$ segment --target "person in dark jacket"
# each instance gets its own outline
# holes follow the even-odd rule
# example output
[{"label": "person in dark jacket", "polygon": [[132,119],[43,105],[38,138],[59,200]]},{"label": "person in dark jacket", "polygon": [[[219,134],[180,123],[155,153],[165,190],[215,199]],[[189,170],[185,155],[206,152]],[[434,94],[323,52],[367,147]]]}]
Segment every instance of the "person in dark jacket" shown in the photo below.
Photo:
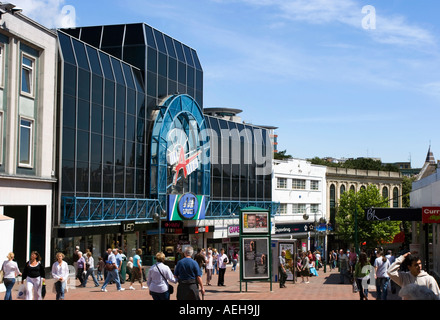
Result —
[{"label": "person in dark jacket", "polygon": [[26,279],[26,300],[42,300],[42,288],[45,281],[45,272],[44,267],[41,262],[41,258],[40,254],[36,251],[32,251],[30,259],[26,264],[22,274],[22,285]]}]

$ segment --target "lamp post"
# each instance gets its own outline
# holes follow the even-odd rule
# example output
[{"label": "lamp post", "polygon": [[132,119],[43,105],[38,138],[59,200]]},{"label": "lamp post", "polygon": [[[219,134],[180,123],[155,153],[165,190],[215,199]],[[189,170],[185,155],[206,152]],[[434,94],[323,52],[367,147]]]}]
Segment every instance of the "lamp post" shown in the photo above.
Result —
[{"label": "lamp post", "polygon": [[163,209],[161,209],[160,213],[154,213],[153,218],[154,220],[158,222],[158,241],[158,251],[161,252],[162,243],[161,225],[162,217],[166,217],[166,211]]}]

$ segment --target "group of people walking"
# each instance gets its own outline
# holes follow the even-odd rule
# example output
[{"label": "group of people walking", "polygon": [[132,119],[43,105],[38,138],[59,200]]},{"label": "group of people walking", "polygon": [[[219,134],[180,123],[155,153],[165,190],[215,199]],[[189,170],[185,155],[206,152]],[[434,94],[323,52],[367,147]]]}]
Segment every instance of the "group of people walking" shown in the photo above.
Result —
[{"label": "group of people walking", "polygon": [[[214,249],[201,250],[195,255],[192,247],[186,247],[182,258],[176,263],[174,274],[165,262],[165,256],[163,252],[156,253],[156,263],[150,267],[147,278],[145,276],[141,258],[143,250],[137,249],[135,255],[128,260],[127,267],[127,273],[129,277],[130,285],[129,289],[134,290],[134,283],[139,282],[141,289],[148,289],[154,300],[169,300],[173,290],[172,284],[178,283],[176,296],[178,300],[198,300],[205,295],[205,291],[202,279],[203,272],[206,272],[206,286],[211,285],[212,275],[218,273],[218,286],[224,286],[224,277],[229,259],[222,248],[220,254]],[[123,257],[118,249],[108,249],[96,264],[90,251],[86,252],[84,256],[77,246],[73,256],[75,277],[81,283],[76,287],[85,287],[90,276],[92,277],[95,287],[100,287],[99,281],[104,280],[100,290],[107,293],[107,285],[114,283],[118,291],[126,290],[120,285],[127,280],[121,278],[121,269]],[[4,273],[3,279],[6,289],[5,300],[12,300],[12,290],[18,276],[22,276],[19,294],[23,291],[23,296],[17,298],[29,300],[42,300],[45,295],[45,270],[39,252],[33,251],[22,273],[14,259],[14,253],[10,252],[0,268]],[[64,254],[58,251],[51,269],[51,276],[55,280],[53,289],[57,300],[63,300],[68,289],[67,283],[71,273]],[[231,270],[235,270],[238,256],[235,252],[233,258],[233,266]],[[94,274],[97,267],[97,275]],[[145,280],[147,285],[143,285]]]},{"label": "group of people walking", "polygon": [[358,292],[360,300],[368,300],[369,291],[368,289],[369,285],[374,283],[376,288],[376,300],[387,300],[388,291],[395,293],[397,292],[396,286],[400,287],[399,295],[404,299],[429,299],[436,300],[440,298],[440,291],[436,280],[426,272],[422,270],[422,265],[420,257],[409,252],[395,258],[390,249],[386,252],[381,248],[376,248],[369,256],[363,251],[356,255],[353,249],[348,255],[342,250],[337,258],[341,274],[341,282],[347,276],[351,276],[351,280],[353,284],[354,292]]}]

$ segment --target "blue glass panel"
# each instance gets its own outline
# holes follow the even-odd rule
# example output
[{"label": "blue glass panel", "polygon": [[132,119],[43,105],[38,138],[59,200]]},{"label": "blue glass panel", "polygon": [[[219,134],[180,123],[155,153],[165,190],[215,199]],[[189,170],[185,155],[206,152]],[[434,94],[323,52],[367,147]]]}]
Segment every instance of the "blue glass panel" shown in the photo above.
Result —
[{"label": "blue glass panel", "polygon": [[182,47],[181,43],[173,39],[177,55],[179,61],[186,62]]},{"label": "blue glass panel", "polygon": [[70,37],[60,32],[58,32],[58,37],[64,60],[72,64],[76,65],[76,61],[74,56]]},{"label": "blue glass panel", "polygon": [[162,52],[163,53],[167,54],[167,53],[164,40],[163,38],[163,34],[157,30],[155,29],[153,29],[157,44],[158,50]]},{"label": "blue glass panel", "polygon": [[127,86],[132,89],[135,89],[135,86],[132,73],[131,71],[131,67],[128,65],[124,63],[122,63],[122,65],[124,73]]},{"label": "blue glass panel", "polygon": [[191,51],[195,65],[196,69],[198,70],[202,70],[202,67],[200,62],[198,58],[198,56],[195,50],[193,49],[191,49]]},{"label": "blue glass panel", "polygon": [[99,52],[99,55],[104,73],[105,78],[112,80],[114,80],[114,78],[110,62],[110,57],[102,52]]},{"label": "blue glass panel", "polygon": [[121,83],[119,84],[125,85],[124,77],[122,72],[121,63],[120,61],[112,57],[111,56],[111,61],[113,68],[116,80],[116,82]]},{"label": "blue glass panel", "polygon": [[168,53],[168,55],[174,58],[176,58],[176,54],[172,38],[167,35],[164,34],[165,41]]},{"label": "blue glass panel", "polygon": [[192,57],[191,51],[189,47],[183,44],[182,44],[184,51],[186,59],[186,60],[189,65],[194,67],[194,63]]},{"label": "blue glass panel", "polygon": [[102,75],[102,72],[98,56],[98,54],[97,50],[89,46],[86,46],[87,53],[88,55],[91,68],[92,72],[98,75]]},{"label": "blue glass panel", "polygon": [[84,44],[75,39],[72,39],[73,45],[75,52],[77,60],[78,66],[81,68],[88,70],[90,70],[86,53],[85,49]]},{"label": "blue glass panel", "polygon": [[145,30],[147,41],[147,45],[151,47],[156,49],[157,48],[156,45],[153,34],[153,31],[151,27],[147,25],[145,25]]}]

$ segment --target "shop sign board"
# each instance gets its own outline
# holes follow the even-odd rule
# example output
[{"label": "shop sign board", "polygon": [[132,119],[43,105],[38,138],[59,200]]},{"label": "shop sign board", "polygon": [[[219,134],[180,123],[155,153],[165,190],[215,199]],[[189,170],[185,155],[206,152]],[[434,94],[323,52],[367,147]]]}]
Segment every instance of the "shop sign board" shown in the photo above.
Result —
[{"label": "shop sign board", "polygon": [[192,193],[186,193],[184,194],[172,194],[168,195],[168,221],[193,220],[201,220],[205,218],[205,195],[196,195]]},{"label": "shop sign board", "polygon": [[422,222],[425,223],[440,223],[440,207],[422,207]]}]

